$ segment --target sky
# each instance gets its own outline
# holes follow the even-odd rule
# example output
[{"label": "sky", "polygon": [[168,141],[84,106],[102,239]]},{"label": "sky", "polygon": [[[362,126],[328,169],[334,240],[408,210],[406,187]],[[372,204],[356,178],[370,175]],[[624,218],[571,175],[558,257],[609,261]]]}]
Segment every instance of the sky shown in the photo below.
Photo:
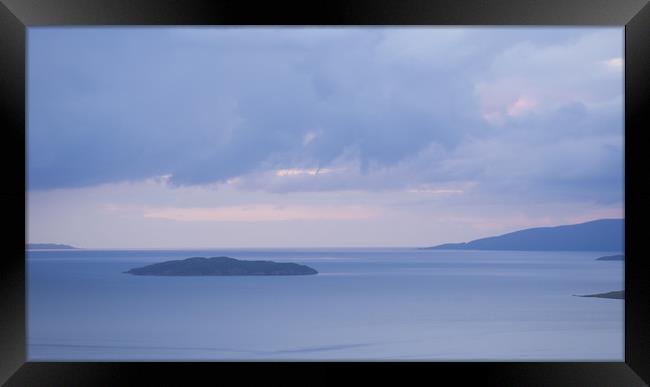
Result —
[{"label": "sky", "polygon": [[333,247],[425,246],[465,241],[531,227],[576,223],[601,218],[624,217],[623,28],[506,28],[414,27],[390,28],[202,27],[198,28],[32,27],[28,28],[27,237],[29,243],[63,243],[86,248]]}]

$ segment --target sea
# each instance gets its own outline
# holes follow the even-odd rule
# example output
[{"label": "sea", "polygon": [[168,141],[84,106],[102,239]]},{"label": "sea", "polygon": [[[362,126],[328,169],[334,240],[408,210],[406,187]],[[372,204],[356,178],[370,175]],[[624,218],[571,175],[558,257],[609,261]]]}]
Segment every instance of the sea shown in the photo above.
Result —
[{"label": "sea", "polygon": [[[624,289],[624,262],[594,260],[611,252],[565,252],[422,250],[409,248],[114,250],[33,250],[27,252],[27,349],[29,361],[624,361],[624,300],[576,297]],[[123,273],[129,269],[167,260],[215,256],[305,264],[320,272],[313,276],[169,277],[139,276]]]}]

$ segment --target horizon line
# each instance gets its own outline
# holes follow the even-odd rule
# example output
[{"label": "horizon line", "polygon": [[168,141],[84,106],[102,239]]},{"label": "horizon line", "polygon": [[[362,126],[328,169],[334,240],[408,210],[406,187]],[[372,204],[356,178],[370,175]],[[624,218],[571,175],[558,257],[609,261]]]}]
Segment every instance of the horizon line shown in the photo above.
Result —
[{"label": "horizon line", "polygon": [[399,248],[422,248],[418,245],[394,245],[392,246],[266,246],[248,247],[242,246],[200,247],[80,247],[72,246],[75,248],[69,249],[24,249],[27,251],[56,251],[65,250],[69,251],[74,250],[205,250],[212,249],[216,250],[223,249],[376,249]]}]

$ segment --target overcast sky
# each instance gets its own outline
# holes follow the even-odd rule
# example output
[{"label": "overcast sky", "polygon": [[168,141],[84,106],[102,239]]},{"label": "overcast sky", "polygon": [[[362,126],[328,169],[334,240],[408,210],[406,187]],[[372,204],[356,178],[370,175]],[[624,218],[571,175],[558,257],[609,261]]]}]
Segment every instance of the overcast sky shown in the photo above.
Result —
[{"label": "overcast sky", "polygon": [[400,246],[421,246],[463,241],[528,227],[574,223],[595,219],[623,217],[623,28],[29,28],[28,36],[28,240],[98,248]]}]

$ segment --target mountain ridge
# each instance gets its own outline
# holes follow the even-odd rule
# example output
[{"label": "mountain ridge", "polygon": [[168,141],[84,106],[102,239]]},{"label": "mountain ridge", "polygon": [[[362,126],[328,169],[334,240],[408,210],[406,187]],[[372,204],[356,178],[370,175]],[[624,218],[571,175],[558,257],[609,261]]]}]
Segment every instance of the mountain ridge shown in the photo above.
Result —
[{"label": "mountain ridge", "polygon": [[598,219],[592,221],[576,224],[547,227],[537,227],[520,230],[496,236],[482,238],[462,243],[448,243],[420,249],[428,250],[448,249],[453,250],[510,250],[533,251],[624,251],[624,219]]}]

